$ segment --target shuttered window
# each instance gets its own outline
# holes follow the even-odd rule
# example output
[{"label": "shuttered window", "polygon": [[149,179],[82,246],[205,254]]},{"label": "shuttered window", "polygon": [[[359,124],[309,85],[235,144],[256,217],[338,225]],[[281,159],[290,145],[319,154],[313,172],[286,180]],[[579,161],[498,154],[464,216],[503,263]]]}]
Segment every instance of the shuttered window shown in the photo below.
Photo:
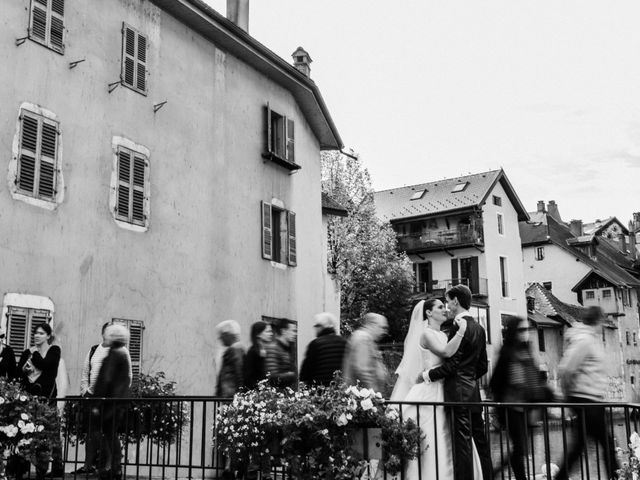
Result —
[{"label": "shuttered window", "polygon": [[56,194],[56,184],[59,144],[59,126],[58,122],[26,110],[22,110],[20,116],[20,145],[18,158],[17,175],[15,182],[19,192],[40,199],[54,202]]},{"label": "shuttered window", "polygon": [[278,208],[266,202],[261,202],[262,250],[262,257],[275,262],[296,266],[297,261],[296,216],[294,212]]},{"label": "shuttered window", "polygon": [[8,319],[7,326],[7,342],[13,349],[18,360],[23,351],[33,345],[33,331],[37,326],[51,321],[51,312],[47,310],[21,307],[9,306],[7,314]]},{"label": "shuttered window", "polygon": [[148,202],[147,190],[149,162],[146,156],[140,153],[125,147],[119,145],[117,153],[118,158],[117,165],[117,175],[118,179],[117,186],[115,211],[117,219],[130,223],[143,226],[146,224],[148,208],[147,202]]},{"label": "shuttered window", "polygon": [[147,80],[148,76],[147,61],[147,52],[148,42],[147,37],[123,22],[122,33],[122,61],[121,80],[122,84],[142,94],[146,94],[148,89]]},{"label": "shuttered window", "polygon": [[263,156],[291,170],[299,169],[300,167],[295,161],[295,126],[293,120],[276,112],[267,104],[265,108],[266,126],[266,154]]},{"label": "shuttered window", "polygon": [[65,4],[64,0],[31,0],[29,32],[29,38],[43,45],[60,53],[64,53],[64,14]]},{"label": "shuttered window", "polygon": [[127,347],[130,354],[132,366],[132,379],[134,383],[139,379],[142,366],[143,350],[143,342],[144,322],[137,320],[114,318],[113,323],[124,325],[129,331],[130,338]]}]

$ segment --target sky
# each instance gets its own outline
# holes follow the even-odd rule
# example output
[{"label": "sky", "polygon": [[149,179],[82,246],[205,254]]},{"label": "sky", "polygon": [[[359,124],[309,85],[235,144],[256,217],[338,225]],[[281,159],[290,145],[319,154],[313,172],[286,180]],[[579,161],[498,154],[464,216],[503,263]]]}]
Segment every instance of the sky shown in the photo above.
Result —
[{"label": "sky", "polygon": [[[298,45],[306,49],[312,58],[311,77],[318,85],[347,149],[357,152],[370,172],[375,190],[379,190],[503,168],[526,209],[534,212],[537,200],[556,200],[563,220],[580,219],[587,222],[615,215],[626,226],[633,212],[640,211],[640,3],[636,0],[484,0],[253,0],[250,6],[249,34],[289,62]],[[226,0],[206,0],[217,11],[226,13]]]}]

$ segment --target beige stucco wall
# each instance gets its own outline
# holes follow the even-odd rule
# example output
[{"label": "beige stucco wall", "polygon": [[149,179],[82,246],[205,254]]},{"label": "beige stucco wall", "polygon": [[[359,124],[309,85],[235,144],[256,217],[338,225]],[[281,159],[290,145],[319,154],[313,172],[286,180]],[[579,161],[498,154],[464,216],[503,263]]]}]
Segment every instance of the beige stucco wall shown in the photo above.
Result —
[{"label": "beige stucco wall", "polygon": [[[4,2],[0,33],[0,52],[6,68],[0,70],[0,148],[5,172],[9,163],[19,105],[26,100],[54,112],[61,123],[65,185],[65,201],[52,212],[11,199],[6,182],[0,183],[0,262],[3,267],[0,292],[30,293],[51,298],[56,308],[54,323],[71,377],[71,391],[77,391],[81,363],[90,345],[98,340],[100,324],[116,316],[145,322],[143,370],[164,370],[184,394],[210,394],[214,392],[215,358],[219,349],[214,332],[215,323],[230,317],[239,320],[247,341],[249,325],[264,315],[296,319],[299,323],[299,356],[311,338],[311,316],[318,311],[335,307],[335,294],[327,280],[320,202],[319,144],[290,94],[270,80],[219,49],[147,1],[67,2],[65,16],[66,32],[64,57],[30,41],[16,48],[15,39],[26,35],[29,1]],[[150,225],[146,234],[118,228],[108,207],[112,160],[112,137],[120,136],[149,148],[151,194]],[[261,258],[260,202],[277,198],[297,214],[298,267],[276,268]],[[123,20],[149,37],[149,93],[146,97],[121,86],[108,94],[107,84],[120,80],[121,28]],[[264,136],[263,109],[267,101],[278,112],[296,120],[296,162],[304,167],[295,175],[262,159]],[[153,104],[164,101],[168,103],[154,115]],[[69,61],[86,60],[70,70]]]}]

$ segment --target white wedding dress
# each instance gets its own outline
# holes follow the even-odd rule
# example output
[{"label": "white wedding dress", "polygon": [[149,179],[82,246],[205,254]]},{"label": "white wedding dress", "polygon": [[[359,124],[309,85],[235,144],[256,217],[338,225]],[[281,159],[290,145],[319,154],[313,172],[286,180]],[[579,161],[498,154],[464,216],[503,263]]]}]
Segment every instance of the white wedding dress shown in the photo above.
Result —
[{"label": "white wedding dress", "polygon": [[[419,457],[408,464],[404,478],[408,480],[454,480],[452,452],[452,438],[445,411],[443,406],[426,406],[402,405],[403,419],[411,418],[418,423],[425,437],[421,445]],[[444,385],[443,380],[429,383],[421,382],[412,386],[403,401],[409,402],[444,402]],[[423,371],[440,365],[443,359],[419,345]],[[482,480],[482,471],[479,457],[474,443],[473,448],[473,458],[474,480]],[[443,346],[448,342],[447,337],[443,332],[433,331],[441,341]]]}]

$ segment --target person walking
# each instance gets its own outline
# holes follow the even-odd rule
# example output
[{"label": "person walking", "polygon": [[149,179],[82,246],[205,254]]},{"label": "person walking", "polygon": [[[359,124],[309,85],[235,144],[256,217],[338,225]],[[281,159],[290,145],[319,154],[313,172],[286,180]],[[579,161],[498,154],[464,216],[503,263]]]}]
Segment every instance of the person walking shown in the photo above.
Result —
[{"label": "person walking", "polygon": [[277,320],[272,326],[275,332],[275,340],[266,346],[266,369],[272,385],[283,388],[288,387],[295,388],[297,381],[297,371],[292,350],[295,346],[295,342],[297,335],[297,327],[296,322],[283,318]]},{"label": "person walking", "polygon": [[252,344],[245,357],[244,370],[244,386],[247,390],[256,388],[258,383],[267,377],[266,360],[267,353],[266,346],[272,342],[273,338],[273,333],[271,325],[263,321],[258,321],[251,325],[250,337]]},{"label": "person walking", "polygon": [[573,442],[569,447],[556,478],[558,480],[567,480],[571,468],[578,460],[585,446],[586,437],[594,439],[602,448],[602,454],[608,479],[616,478],[619,467],[617,459],[614,440],[604,407],[597,405],[604,400],[607,383],[605,363],[605,353],[599,338],[601,325],[605,317],[600,307],[592,306],[588,308],[582,323],[575,323],[573,327],[567,330],[565,353],[558,367],[560,381],[567,403],[591,404],[585,407],[575,407],[578,427]]},{"label": "person walking", "polygon": [[[495,402],[527,403],[551,401],[551,392],[546,385],[546,381],[534,358],[529,341],[529,334],[530,326],[527,319],[509,315],[504,321],[503,344],[489,385]],[[511,442],[511,454],[494,471],[494,477],[501,473],[506,464],[510,464],[516,480],[524,480],[528,478],[526,470],[526,461],[528,449],[527,429],[532,411],[523,407],[511,406],[498,409],[498,418],[502,426],[507,429]]]},{"label": "person walking", "polygon": [[5,343],[6,333],[4,329],[0,326],[0,378],[4,378],[8,380],[15,380],[18,376],[18,372],[13,349],[9,345]]},{"label": "person walking", "polygon": [[346,347],[346,340],[337,333],[336,328],[338,324],[337,318],[332,314],[327,312],[323,312],[314,316],[314,328],[317,338],[311,341],[307,348],[307,351],[300,372],[300,381],[308,383],[316,383],[327,386],[333,380],[335,372],[341,370],[344,354]]},{"label": "person walking", "polygon": [[[93,396],[97,398],[114,399],[126,398],[129,396],[131,363],[129,354],[125,347],[129,339],[129,332],[125,326],[117,324],[111,324],[106,328],[105,335],[106,344],[109,350],[100,367],[94,388]],[[107,399],[101,407],[96,405],[92,410],[92,414],[98,417],[103,434],[101,443],[99,467],[99,480],[122,480],[121,464],[122,448],[120,442],[118,432],[120,425],[126,414],[127,404]]]},{"label": "person walking", "polygon": [[233,397],[238,390],[243,386],[243,367],[245,354],[244,349],[239,340],[241,331],[240,326],[236,320],[226,320],[217,325],[217,330],[220,341],[226,349],[222,358],[222,363],[217,381],[216,392],[216,396],[223,397]]},{"label": "person walking", "polygon": [[388,331],[388,323],[385,316],[374,313],[368,313],[364,315],[362,327],[353,332],[347,343],[342,370],[345,383],[351,385],[358,384],[362,387],[372,389],[377,392],[383,392],[387,378],[387,370],[383,363],[381,354],[376,342],[380,340]]}]

